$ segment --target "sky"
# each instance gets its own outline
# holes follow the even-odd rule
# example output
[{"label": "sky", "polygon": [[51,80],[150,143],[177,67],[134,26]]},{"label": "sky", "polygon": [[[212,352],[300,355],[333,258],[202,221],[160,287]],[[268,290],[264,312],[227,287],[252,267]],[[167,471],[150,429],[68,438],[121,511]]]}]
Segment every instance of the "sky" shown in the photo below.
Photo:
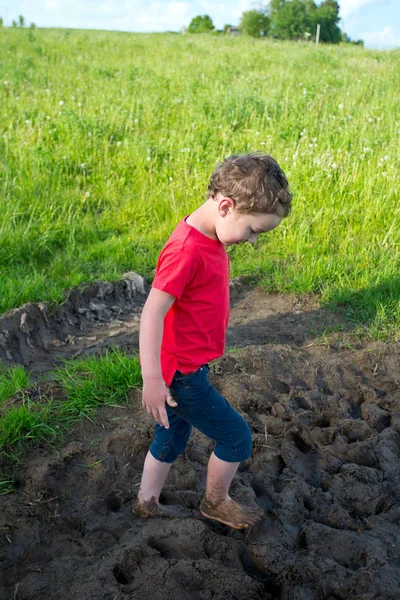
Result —
[{"label": "sky", "polygon": [[[217,28],[222,29],[225,24],[238,25],[243,12],[258,7],[266,2],[250,0],[72,0],[0,0],[0,14],[6,25],[10,25],[13,19],[17,20],[18,15],[22,14],[28,23],[33,22],[39,27],[49,27],[116,30],[142,32],[178,31],[183,27],[188,25],[194,16],[208,14]],[[400,0],[339,0],[341,21],[339,26],[354,40],[363,39],[367,48],[389,49],[400,47]]]}]

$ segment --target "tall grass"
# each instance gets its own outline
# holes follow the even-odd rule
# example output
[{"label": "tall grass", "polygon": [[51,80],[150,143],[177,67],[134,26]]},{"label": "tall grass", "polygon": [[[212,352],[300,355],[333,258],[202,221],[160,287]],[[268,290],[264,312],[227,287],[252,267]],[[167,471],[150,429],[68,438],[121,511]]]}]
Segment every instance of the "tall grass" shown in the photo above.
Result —
[{"label": "tall grass", "polygon": [[262,149],[277,158],[287,174],[295,195],[293,213],[277,230],[260,240],[255,247],[231,248],[232,274],[253,274],[272,291],[318,292],[324,300],[348,305],[350,317],[368,324],[373,335],[394,334],[400,324],[399,235],[400,218],[398,173],[400,140],[400,72],[398,68],[400,52],[369,51],[349,45],[334,47],[226,37],[45,30],[2,30],[0,42],[0,167],[1,171],[0,224],[0,312],[29,300],[59,300],[64,288],[98,278],[113,279],[129,268],[150,276],[160,248],[178,220],[202,202],[209,175],[217,162],[227,155]]}]

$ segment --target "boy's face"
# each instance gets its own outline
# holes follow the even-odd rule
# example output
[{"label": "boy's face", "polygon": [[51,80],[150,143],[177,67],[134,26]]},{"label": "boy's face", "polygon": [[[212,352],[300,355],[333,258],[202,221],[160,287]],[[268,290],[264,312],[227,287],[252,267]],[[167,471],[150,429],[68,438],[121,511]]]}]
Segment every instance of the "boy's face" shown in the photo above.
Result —
[{"label": "boy's face", "polygon": [[237,211],[232,200],[227,198],[223,200],[230,201],[232,204],[222,202],[219,207],[217,220],[215,224],[217,237],[221,243],[227,246],[248,242],[254,244],[260,234],[270,231],[278,226],[282,219],[279,215],[259,213],[241,213]]}]

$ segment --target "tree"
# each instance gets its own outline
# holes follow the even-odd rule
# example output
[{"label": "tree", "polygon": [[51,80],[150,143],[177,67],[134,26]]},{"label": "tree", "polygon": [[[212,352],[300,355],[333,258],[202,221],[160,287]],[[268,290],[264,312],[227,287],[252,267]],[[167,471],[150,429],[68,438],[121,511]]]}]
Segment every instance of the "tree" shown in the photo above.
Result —
[{"label": "tree", "polygon": [[0,17],[0,28],[4,26],[3,25],[4,21],[3,23],[3,19],[4,18]]},{"label": "tree", "polygon": [[25,25],[25,20],[23,16],[21,15],[20,14],[18,20],[19,24],[19,27],[24,27]]},{"label": "tree", "polygon": [[301,0],[276,0],[271,3],[271,29],[272,35],[281,39],[295,39],[304,38],[305,33],[311,30],[313,24],[310,14],[305,3]]},{"label": "tree", "polygon": [[363,47],[364,47],[364,41],[361,39],[356,40],[352,40],[350,36],[349,36],[344,32],[342,32],[341,37],[341,42],[355,45],[359,45]]},{"label": "tree", "polygon": [[193,18],[188,28],[188,33],[199,33],[210,32],[214,30],[214,26],[211,18],[207,15],[201,16],[200,15]]},{"label": "tree", "polygon": [[248,35],[258,38],[264,35],[268,34],[270,26],[270,19],[266,12],[262,10],[251,10],[243,13],[239,27],[241,29]]},{"label": "tree", "polygon": [[338,25],[340,19],[339,14],[339,4],[334,0],[324,0],[316,9],[313,14],[312,17],[315,27],[319,22],[320,26],[320,40],[324,42],[333,43],[338,43],[341,41],[342,33]]}]

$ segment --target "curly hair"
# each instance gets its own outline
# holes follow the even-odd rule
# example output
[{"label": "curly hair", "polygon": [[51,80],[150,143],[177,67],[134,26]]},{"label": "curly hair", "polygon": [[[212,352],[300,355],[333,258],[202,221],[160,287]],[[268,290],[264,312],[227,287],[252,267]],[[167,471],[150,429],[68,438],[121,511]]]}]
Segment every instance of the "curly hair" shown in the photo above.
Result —
[{"label": "curly hair", "polygon": [[257,213],[276,214],[282,217],[287,217],[291,211],[292,194],[288,190],[288,180],[276,160],[270,156],[262,153],[255,152],[250,154],[240,155],[233,155],[227,158],[213,170],[208,187],[208,196],[213,198],[219,193],[234,200],[238,212],[245,213]]}]

